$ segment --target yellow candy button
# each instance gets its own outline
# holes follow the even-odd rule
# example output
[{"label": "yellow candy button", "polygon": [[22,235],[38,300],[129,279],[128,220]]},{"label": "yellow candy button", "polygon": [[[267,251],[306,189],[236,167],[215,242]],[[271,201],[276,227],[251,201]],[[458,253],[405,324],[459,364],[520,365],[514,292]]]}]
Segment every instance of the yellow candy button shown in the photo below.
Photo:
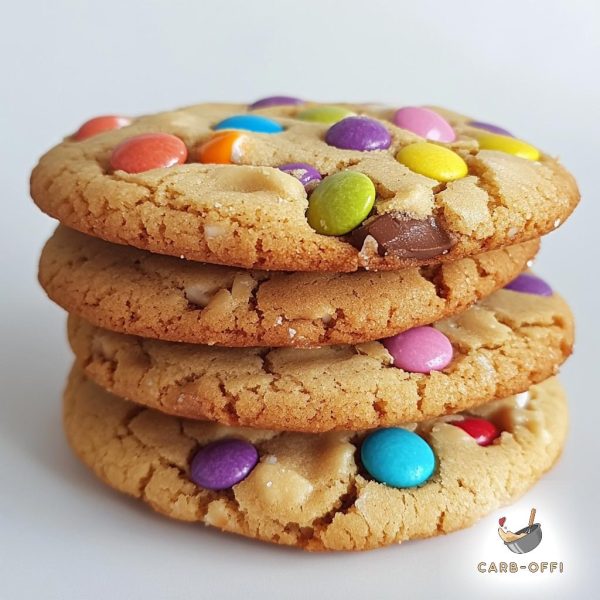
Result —
[{"label": "yellow candy button", "polygon": [[478,133],[475,136],[479,144],[480,149],[500,151],[531,160],[539,160],[540,154],[537,148],[519,139],[504,135],[492,133]]},{"label": "yellow candy button", "polygon": [[355,115],[354,113],[346,108],[335,106],[326,106],[328,105],[309,108],[298,113],[297,118],[303,120],[311,122],[317,122],[327,124],[333,124],[349,116]]},{"label": "yellow candy button", "polygon": [[404,147],[397,152],[396,159],[411,170],[415,172],[436,180],[446,182],[451,181],[465,177],[468,173],[468,168],[466,163],[458,154],[451,150],[442,146],[428,142],[418,142]]}]

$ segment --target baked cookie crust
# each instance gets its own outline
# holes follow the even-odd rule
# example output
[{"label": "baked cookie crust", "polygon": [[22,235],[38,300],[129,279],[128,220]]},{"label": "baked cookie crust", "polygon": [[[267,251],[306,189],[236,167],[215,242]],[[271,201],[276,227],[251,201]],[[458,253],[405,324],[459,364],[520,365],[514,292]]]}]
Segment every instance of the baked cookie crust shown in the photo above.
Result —
[{"label": "baked cookie crust", "polygon": [[[276,135],[246,132],[235,164],[201,164],[194,161],[200,146],[214,135],[213,127],[222,119],[249,111],[246,105],[204,104],[134,119],[131,125],[79,141],[69,137],[42,157],[31,175],[31,194],[40,209],[76,230],[113,242],[198,261],[267,270],[351,272],[360,269],[389,270],[455,260],[538,237],[554,229],[569,216],[580,198],[573,177],[553,158],[543,153],[536,161],[494,150],[479,149],[476,132],[465,116],[438,109],[452,125],[457,135],[456,141],[442,145],[461,155],[468,167],[468,176],[444,184],[410,170],[394,158],[399,149],[424,139],[392,123],[393,109],[371,105],[344,105],[355,113],[379,120],[392,135],[389,149],[369,152],[340,149],[325,143],[328,125],[297,119],[306,106],[278,106],[252,112],[274,119],[285,129]],[[276,168],[289,162],[307,162],[325,176],[344,170],[358,171],[371,178],[377,192],[373,214],[394,212],[419,221],[434,217],[453,242],[450,251],[430,258],[400,258],[354,247],[346,238],[323,235],[310,228],[306,218],[307,192],[295,177]],[[119,143],[135,135],[159,132],[172,134],[184,141],[190,156],[189,163],[132,174],[110,168],[110,154]]]},{"label": "baked cookie crust", "polygon": [[463,410],[522,391],[554,374],[573,349],[573,318],[567,305],[556,293],[551,298],[500,289],[463,313],[435,323],[435,327],[448,337],[455,353],[452,362],[443,370],[425,374],[408,372],[393,366],[391,356],[381,342],[307,349],[291,348],[223,348],[150,340],[102,330],[73,315],[69,320],[69,338],[77,363],[87,376],[109,391],[127,399],[171,414],[233,425],[279,430],[317,432],[346,429],[365,429],[400,424]]},{"label": "baked cookie crust", "polygon": [[384,272],[336,273],[289,273],[242,270],[157,255],[130,247],[111,244],[60,226],[43,249],[39,270],[40,283],[51,299],[67,310],[102,328],[148,338],[223,346],[286,346],[305,347],[335,344],[353,344],[384,338],[414,327],[430,323],[461,311],[514,279],[536,254],[540,243],[536,240],[441,265]]},{"label": "baked cookie crust", "polygon": [[[491,446],[481,447],[464,431],[448,422],[461,416],[448,417],[410,426],[426,439],[436,453],[437,469],[430,480],[418,488],[394,489],[367,478],[356,458],[363,434],[359,432],[340,432],[316,435],[230,428],[212,423],[184,420],[143,408],[109,394],[73,370],[64,398],[64,422],[69,442],[82,461],[106,484],[124,493],[137,498],[168,517],[190,522],[202,522],[226,531],[269,542],[294,546],[307,550],[365,550],[413,539],[439,535],[469,526],[493,510],[512,501],[532,486],[557,460],[565,442],[568,418],[565,396],[556,378],[532,387],[525,396],[506,398],[471,412],[495,422],[504,432]],[[233,436],[249,440],[258,449],[260,461],[247,478],[229,490],[217,492],[199,488],[189,478],[189,460],[200,446],[221,438]]]}]

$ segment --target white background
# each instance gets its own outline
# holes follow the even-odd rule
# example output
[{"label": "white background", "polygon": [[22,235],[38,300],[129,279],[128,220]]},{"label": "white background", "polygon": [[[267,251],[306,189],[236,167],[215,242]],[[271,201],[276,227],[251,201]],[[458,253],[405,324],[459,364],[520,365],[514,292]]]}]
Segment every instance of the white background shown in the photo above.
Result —
[{"label": "white background", "polygon": [[[600,199],[594,184],[600,172],[599,4],[593,0],[473,2],[323,0],[307,2],[215,1],[130,2],[126,0],[29,2],[21,0],[2,5],[1,61],[1,151],[2,371],[0,430],[0,598],[132,600],[207,598],[397,598],[590,597],[598,590],[590,584],[598,566],[598,384],[598,279]],[[208,100],[250,101],[276,92],[323,100],[383,101],[402,105],[424,103],[444,105],[506,127],[563,159],[579,179],[584,201],[565,226],[547,238],[536,268],[570,301],[578,319],[578,340],[575,355],[563,370],[563,380],[571,396],[572,424],[570,440],[560,465],[518,504],[493,514],[468,531],[363,554],[312,555],[226,536],[206,528],[170,522],[104,488],[69,454],[61,432],[60,393],[70,360],[64,337],[64,314],[46,300],[35,280],[37,254],[55,224],[28,201],[27,175],[39,155],[90,116],[108,113],[137,114]],[[482,575],[475,571],[476,562],[511,559],[496,540],[496,519],[503,514],[512,522],[526,519],[533,504],[544,527],[544,543],[526,559],[565,561],[565,574]]]}]

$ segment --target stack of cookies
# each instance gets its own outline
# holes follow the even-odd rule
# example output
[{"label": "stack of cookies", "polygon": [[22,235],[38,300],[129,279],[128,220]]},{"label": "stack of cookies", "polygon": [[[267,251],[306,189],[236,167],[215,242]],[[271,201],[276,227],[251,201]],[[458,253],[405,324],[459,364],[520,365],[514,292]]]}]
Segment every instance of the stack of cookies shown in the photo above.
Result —
[{"label": "stack of cookies", "polygon": [[61,222],[41,256],[39,280],[51,299],[69,312],[68,337],[76,359],[64,395],[65,429],[75,453],[107,484],[178,520],[197,521],[257,539],[315,550],[360,550],[458,530],[524,493],[558,459],[568,429],[566,400],[554,375],[573,348],[573,320],[567,305],[545,282],[528,271],[542,236],[559,226],[580,199],[574,180],[557,161],[499,127],[438,108],[319,104],[288,97],[270,97],[249,105],[205,104],[140,118],[106,116],[92,119],[41,158],[31,177],[32,196],[41,209]]}]

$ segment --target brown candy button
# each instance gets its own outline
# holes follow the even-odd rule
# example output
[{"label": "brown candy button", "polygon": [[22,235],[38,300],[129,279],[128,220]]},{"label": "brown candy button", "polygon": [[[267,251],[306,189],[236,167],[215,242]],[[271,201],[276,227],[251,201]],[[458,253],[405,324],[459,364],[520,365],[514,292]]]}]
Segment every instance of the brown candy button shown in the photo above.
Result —
[{"label": "brown candy button", "polygon": [[377,241],[379,255],[390,255],[400,258],[410,258],[425,259],[434,257],[444,253],[451,248],[454,242],[448,233],[440,226],[435,217],[431,216],[425,219],[413,219],[397,213],[385,213],[362,225],[353,231],[348,238],[351,244],[360,250],[366,237],[371,236]]}]

